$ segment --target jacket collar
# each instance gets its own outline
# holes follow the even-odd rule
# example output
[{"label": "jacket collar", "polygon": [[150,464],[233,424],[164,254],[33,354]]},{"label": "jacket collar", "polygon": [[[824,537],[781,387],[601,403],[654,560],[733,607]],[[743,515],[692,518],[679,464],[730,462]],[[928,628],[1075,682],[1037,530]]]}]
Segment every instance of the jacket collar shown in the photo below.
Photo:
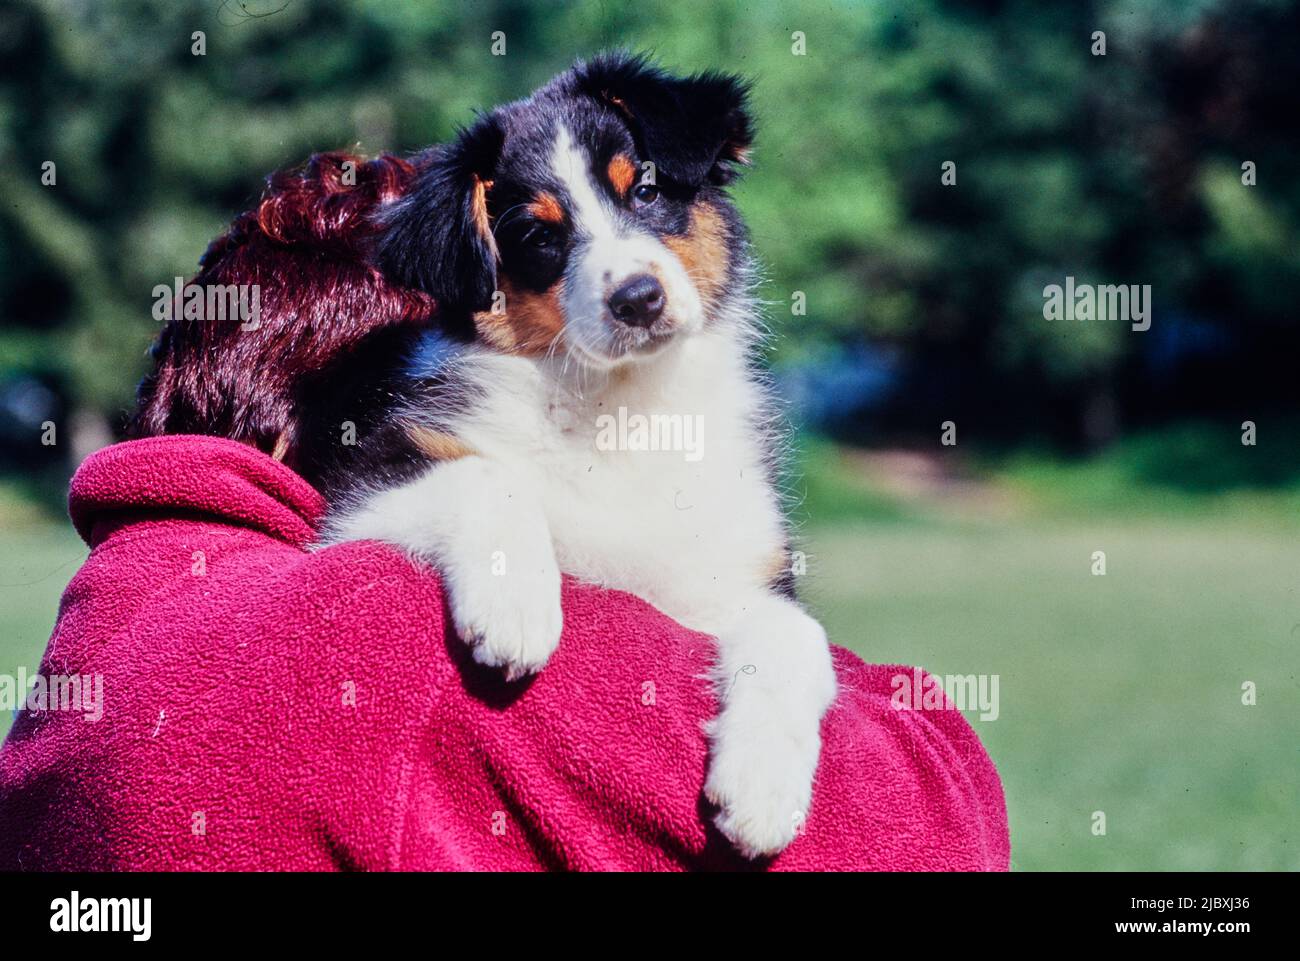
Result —
[{"label": "jacket collar", "polygon": [[84,461],[71,480],[68,508],[75,528],[90,547],[96,546],[115,522],[140,515],[160,520],[201,516],[262,531],[274,537],[303,547],[312,540],[326,506],[323,497],[294,471],[251,446],[223,438],[192,435],[168,435],[123,442],[98,451]]}]

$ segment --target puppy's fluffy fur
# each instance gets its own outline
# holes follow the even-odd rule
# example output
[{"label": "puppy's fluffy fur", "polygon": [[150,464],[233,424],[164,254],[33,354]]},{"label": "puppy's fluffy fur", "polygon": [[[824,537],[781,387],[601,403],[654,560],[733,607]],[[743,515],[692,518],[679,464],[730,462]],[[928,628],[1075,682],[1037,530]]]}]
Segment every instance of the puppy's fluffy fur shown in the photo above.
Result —
[{"label": "puppy's fluffy fur", "polygon": [[[786,528],[775,484],[770,399],[752,363],[759,336],[747,236],[725,188],[745,162],[752,134],[743,83],[718,73],[674,78],[638,58],[608,55],[574,67],[532,95],[486,114],[452,144],[432,149],[401,168],[401,190],[376,193],[359,251],[375,273],[368,280],[408,292],[408,318],[431,296],[438,304],[431,325],[416,333],[404,321],[378,319],[309,376],[311,395],[293,398],[273,446],[324,491],[332,507],[321,542],[371,538],[389,541],[441,571],[455,628],[477,659],[515,678],[542,669],[561,636],[560,573],[639,595],[682,623],[717,637],[716,679],[723,707],[709,729],[713,754],[704,792],[720,808],[716,824],[747,856],[773,855],[792,840],[811,802],[821,719],[835,694],[826,635],[792,599]],[[598,442],[607,417],[657,416],[697,424],[700,450],[628,450]],[[143,433],[164,407],[147,383],[142,399]]]}]

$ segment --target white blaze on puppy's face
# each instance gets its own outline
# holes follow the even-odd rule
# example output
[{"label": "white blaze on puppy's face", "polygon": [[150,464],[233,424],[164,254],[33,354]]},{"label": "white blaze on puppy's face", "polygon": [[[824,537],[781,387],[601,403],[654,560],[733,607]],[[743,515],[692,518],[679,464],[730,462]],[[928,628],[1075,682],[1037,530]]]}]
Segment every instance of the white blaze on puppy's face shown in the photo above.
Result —
[{"label": "white blaze on puppy's face", "polygon": [[[575,146],[566,127],[559,125],[551,160],[552,171],[569,195],[575,243],[565,272],[563,305],[570,342],[581,359],[597,366],[610,366],[623,359],[637,356],[636,349],[660,344],[668,336],[698,331],[703,325],[703,308],[699,294],[678,257],[655,235],[620,223],[611,203],[599,189],[585,153]],[[632,331],[613,316],[607,304],[611,294],[634,276],[648,274],[656,278],[664,290],[665,307],[653,331]]]}]

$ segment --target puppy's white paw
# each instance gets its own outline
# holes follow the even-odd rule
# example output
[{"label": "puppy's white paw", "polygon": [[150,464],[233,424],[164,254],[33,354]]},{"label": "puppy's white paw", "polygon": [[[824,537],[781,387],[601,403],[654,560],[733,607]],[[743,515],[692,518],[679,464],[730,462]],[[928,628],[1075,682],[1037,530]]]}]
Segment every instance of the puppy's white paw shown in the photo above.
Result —
[{"label": "puppy's white paw", "polygon": [[325,541],[378,539],[400,546],[413,560],[440,569],[454,626],[479,663],[504,668],[510,680],[539,671],[556,648],[561,631],[560,576],[545,514],[535,494],[538,485],[504,470],[500,465],[479,456],[470,456],[434,464],[416,480],[378,493],[358,506],[329,520]]},{"label": "puppy's white paw", "polygon": [[765,596],[746,605],[745,615],[718,635],[722,711],[708,727],[713,749],[704,794],[721,809],[715,820],[718,829],[748,858],[776,855],[800,832],[811,803],[813,782],[819,759],[821,718],[835,697],[836,681],[825,633],[817,622],[796,605],[782,598]]},{"label": "puppy's white paw", "polygon": [[455,571],[448,571],[447,588],[453,623],[459,636],[471,649],[474,659],[481,664],[505,669],[507,679],[512,680],[540,671],[558,645],[563,623],[560,600],[560,574],[552,556],[531,558],[517,573],[513,565],[501,573],[494,573],[489,563],[474,568],[460,563]]},{"label": "puppy's white paw", "polygon": [[811,802],[812,784],[820,749],[820,737],[816,734],[800,737],[769,722],[747,732],[717,733],[709,774],[705,786],[706,797],[721,808],[714,821],[718,828],[745,857],[754,858],[778,854],[794,839],[806,817]]}]

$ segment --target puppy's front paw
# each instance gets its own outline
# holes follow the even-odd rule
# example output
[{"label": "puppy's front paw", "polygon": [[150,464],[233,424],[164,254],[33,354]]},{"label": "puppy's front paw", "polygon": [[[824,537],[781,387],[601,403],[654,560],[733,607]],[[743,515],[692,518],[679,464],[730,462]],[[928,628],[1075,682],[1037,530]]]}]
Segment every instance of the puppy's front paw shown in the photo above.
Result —
[{"label": "puppy's front paw", "polygon": [[511,680],[540,670],[555,649],[561,632],[560,576],[545,514],[535,492],[537,486],[480,456],[467,456],[434,465],[412,482],[377,493],[356,509],[331,520],[328,540],[377,539],[401,546],[414,561],[440,569],[453,625],[478,662],[503,669]]},{"label": "puppy's front paw", "polygon": [[813,781],[819,759],[821,719],[834,698],[837,683],[824,630],[814,619],[786,599],[766,596],[747,605],[745,616],[717,636],[720,647],[719,679],[723,704],[720,714],[710,725],[712,753],[704,794],[721,809],[715,820],[718,829],[748,858],[779,854],[800,831],[811,804]]},{"label": "puppy's front paw", "polygon": [[474,659],[481,664],[504,669],[508,680],[514,680],[540,670],[557,647],[562,628],[560,597],[560,574],[552,556],[533,557],[517,570],[512,566],[493,569],[493,565],[485,563],[480,567],[461,566],[449,574],[447,583],[452,619],[459,636],[471,649]]},{"label": "puppy's front paw", "polygon": [[720,726],[715,732],[714,750],[705,787],[705,796],[720,808],[714,824],[745,857],[754,858],[778,854],[793,841],[805,818],[811,802],[812,784],[820,748],[820,737],[815,733],[801,737],[780,729],[770,722],[754,730],[724,733]]}]

